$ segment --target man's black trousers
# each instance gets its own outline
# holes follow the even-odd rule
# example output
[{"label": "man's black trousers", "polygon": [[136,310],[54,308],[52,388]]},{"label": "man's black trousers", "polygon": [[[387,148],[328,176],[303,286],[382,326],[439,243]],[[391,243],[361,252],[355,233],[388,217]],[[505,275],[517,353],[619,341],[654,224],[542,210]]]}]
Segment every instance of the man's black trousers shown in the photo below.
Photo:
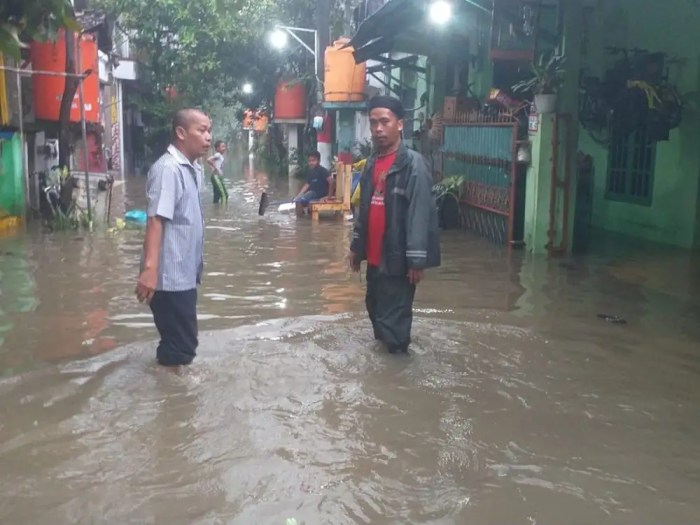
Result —
[{"label": "man's black trousers", "polygon": [[150,303],[150,307],[161,339],[157,349],[157,358],[159,363],[164,366],[190,365],[195,358],[198,345],[198,333],[196,307],[197,303],[197,289],[193,290],[172,292],[168,291],[156,291]]},{"label": "man's black trousers", "polygon": [[412,315],[416,286],[411,284],[406,276],[390,276],[380,273],[378,268],[369,265],[367,272],[366,306],[374,331],[375,339],[382,341],[392,353],[407,352],[411,341]]}]

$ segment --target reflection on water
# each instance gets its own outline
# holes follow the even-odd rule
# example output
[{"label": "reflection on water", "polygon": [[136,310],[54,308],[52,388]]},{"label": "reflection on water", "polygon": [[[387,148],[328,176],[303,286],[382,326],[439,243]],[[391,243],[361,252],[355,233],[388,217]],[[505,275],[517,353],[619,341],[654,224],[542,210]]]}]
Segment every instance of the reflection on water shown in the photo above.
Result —
[{"label": "reflection on water", "polygon": [[[700,513],[700,368],[697,260],[685,254],[628,249],[565,262],[515,256],[459,232],[444,236],[444,267],[431,274],[418,293],[413,354],[405,359],[387,355],[373,343],[363,311],[363,277],[347,272],[343,259],[348,250],[349,223],[316,223],[273,212],[257,217],[258,194],[264,190],[283,200],[294,190],[252,169],[233,181],[228,207],[207,206],[206,273],[200,296],[201,349],[196,365],[178,376],[155,367],[154,330],[148,309],[135,303],[133,289],[143,232],[40,235],[0,241],[0,397],[0,523],[174,523],[279,524],[294,516],[300,524],[629,523],[692,523]],[[134,180],[124,189],[128,206],[142,206],[143,180]],[[600,312],[625,318],[627,325],[608,324],[596,317]]]}]

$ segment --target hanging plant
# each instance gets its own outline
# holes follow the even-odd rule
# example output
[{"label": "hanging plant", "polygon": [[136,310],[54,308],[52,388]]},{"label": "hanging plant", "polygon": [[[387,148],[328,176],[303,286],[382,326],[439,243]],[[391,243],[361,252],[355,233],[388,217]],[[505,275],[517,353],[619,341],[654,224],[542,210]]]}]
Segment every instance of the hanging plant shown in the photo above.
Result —
[{"label": "hanging plant", "polygon": [[556,94],[562,86],[564,81],[566,57],[554,53],[548,58],[544,54],[540,56],[539,60],[531,65],[532,77],[516,84],[512,88],[513,92],[517,94],[531,93],[537,95],[549,95]]}]

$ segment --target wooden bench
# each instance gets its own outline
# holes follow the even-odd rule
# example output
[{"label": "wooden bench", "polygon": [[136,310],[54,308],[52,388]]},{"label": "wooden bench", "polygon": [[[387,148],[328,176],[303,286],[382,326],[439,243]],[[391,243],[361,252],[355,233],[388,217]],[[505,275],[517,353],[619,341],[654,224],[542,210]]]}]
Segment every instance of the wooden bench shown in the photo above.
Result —
[{"label": "wooden bench", "polygon": [[333,215],[350,213],[351,209],[350,203],[352,190],[352,166],[349,164],[338,163],[334,197],[312,202],[309,205],[312,221],[318,221],[321,213],[332,213]]}]

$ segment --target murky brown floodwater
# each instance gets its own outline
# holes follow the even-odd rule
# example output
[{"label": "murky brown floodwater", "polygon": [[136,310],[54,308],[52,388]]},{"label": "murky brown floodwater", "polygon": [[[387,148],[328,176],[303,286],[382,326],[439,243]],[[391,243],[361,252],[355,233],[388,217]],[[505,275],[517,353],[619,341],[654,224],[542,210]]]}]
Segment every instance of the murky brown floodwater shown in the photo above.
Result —
[{"label": "murky brown floodwater", "polygon": [[[348,247],[349,224],[327,222],[317,225],[272,213],[260,219],[256,211],[261,176],[237,180],[227,210],[207,206],[207,274],[200,294],[201,346],[197,364],[180,377],[154,366],[155,333],[148,310],[135,302],[133,290],[142,233],[46,236],[36,233],[0,243],[0,524],[282,524],[292,516],[301,524],[684,524],[700,522],[700,344],[697,259],[681,254],[633,248],[605,250],[595,259],[562,263],[514,256],[461,232],[444,235],[444,268],[432,273],[418,293],[413,355],[407,358],[385,355],[373,342],[363,311],[363,287],[358,276],[346,273],[343,259]],[[142,202],[143,181],[128,182],[127,198]],[[628,325],[610,325],[596,318],[598,312],[623,316]]]}]

